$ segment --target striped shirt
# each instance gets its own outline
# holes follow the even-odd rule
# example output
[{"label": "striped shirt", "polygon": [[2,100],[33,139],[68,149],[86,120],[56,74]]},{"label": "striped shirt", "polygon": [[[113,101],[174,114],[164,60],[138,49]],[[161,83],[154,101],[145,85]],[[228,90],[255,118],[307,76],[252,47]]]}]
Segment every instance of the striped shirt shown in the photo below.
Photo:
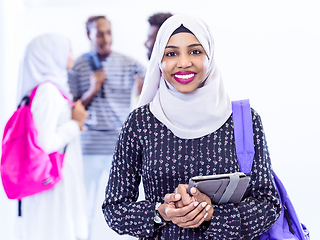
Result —
[{"label": "striped shirt", "polygon": [[[144,77],[145,72],[145,68],[135,60],[131,58],[118,53],[112,52],[111,55],[100,63],[107,72],[107,78],[103,87],[104,93],[104,98],[99,92],[94,98],[87,109],[88,117],[85,124],[87,129],[81,133],[82,148],[83,154],[91,154],[106,155],[113,154],[116,141],[122,125],[130,111],[130,104],[132,87],[134,82],[135,76]],[[75,61],[74,67],[69,73],[69,80],[70,90],[75,99],[79,99],[90,87],[90,76],[93,72],[89,62],[82,56]]]}]

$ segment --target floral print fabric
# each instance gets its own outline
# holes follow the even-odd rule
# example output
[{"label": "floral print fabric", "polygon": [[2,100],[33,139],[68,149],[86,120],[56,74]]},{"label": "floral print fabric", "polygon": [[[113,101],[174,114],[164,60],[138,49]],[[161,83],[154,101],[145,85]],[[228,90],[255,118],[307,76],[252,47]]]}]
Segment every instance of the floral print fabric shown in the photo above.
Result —
[{"label": "floral print fabric", "polygon": [[[239,172],[239,167],[235,150],[232,115],[220,129],[208,135],[195,139],[182,139],[176,136],[150,112],[148,104],[133,111],[126,120],[119,137],[106,190],[106,198],[103,204],[103,211],[108,225],[119,234],[127,234],[144,239],[188,239],[192,240],[205,239],[253,239],[271,227],[280,213],[280,201],[274,183],[270,159],[260,116],[252,109],[255,153],[250,184],[242,201],[238,204],[230,204],[214,205],[214,212],[211,222],[205,222],[200,227],[192,229],[184,229],[170,222],[162,227],[156,228],[153,220],[156,202],[163,202],[164,196],[168,193],[173,193],[178,184],[187,184],[190,178],[197,175],[206,175]],[[139,186],[142,177],[146,200],[137,202]]]}]

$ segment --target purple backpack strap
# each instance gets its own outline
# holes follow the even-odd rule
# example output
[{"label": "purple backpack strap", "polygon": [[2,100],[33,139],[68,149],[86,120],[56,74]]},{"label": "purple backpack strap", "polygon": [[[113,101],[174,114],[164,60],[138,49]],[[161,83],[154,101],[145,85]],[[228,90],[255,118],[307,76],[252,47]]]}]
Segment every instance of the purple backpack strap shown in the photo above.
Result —
[{"label": "purple backpack strap", "polygon": [[[242,100],[238,101],[233,101],[232,104],[233,116],[234,132],[236,152],[240,169],[241,172],[250,173],[251,171],[254,155],[253,131],[251,110],[249,100]],[[273,171],[273,175],[275,180],[275,185],[280,196],[281,204],[282,208],[280,216],[274,225],[264,233],[259,236],[259,240],[282,239],[289,239],[310,240],[309,231],[299,220],[294,208],[285,188],[280,180]]]},{"label": "purple backpack strap", "polygon": [[232,101],[233,121],[236,152],[241,173],[242,172],[247,173],[251,172],[254,155],[255,151],[254,152],[253,131],[252,120],[251,109],[250,104],[248,99],[244,100]]}]

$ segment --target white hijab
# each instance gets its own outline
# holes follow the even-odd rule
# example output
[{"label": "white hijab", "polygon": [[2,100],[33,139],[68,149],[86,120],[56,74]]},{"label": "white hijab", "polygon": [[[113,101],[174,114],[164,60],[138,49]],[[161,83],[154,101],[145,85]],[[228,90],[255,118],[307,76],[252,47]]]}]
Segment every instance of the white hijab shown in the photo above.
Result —
[{"label": "white hijab", "polygon": [[[202,137],[215,131],[223,125],[231,115],[231,103],[229,98],[225,91],[219,70],[216,66],[214,59],[214,43],[211,32],[207,24],[197,17],[190,15],[180,14],[170,17],[161,27],[158,33],[146,75],[144,84],[138,105],[139,106],[149,103],[151,112],[177,136],[184,139],[190,139]],[[209,65],[204,86],[190,93],[180,93],[165,81],[162,75],[161,68],[161,62],[164,52],[165,47],[171,35],[181,24],[192,32],[196,37],[203,47],[209,59]]]},{"label": "white hijab", "polygon": [[70,92],[68,84],[67,68],[67,64],[70,51],[70,41],[65,37],[55,33],[47,33],[36,37],[27,45],[24,57],[21,64],[20,68],[18,84],[17,100],[19,104],[22,98],[30,93],[32,89],[36,87],[39,84],[45,81],[50,81],[56,84],[66,95]]}]

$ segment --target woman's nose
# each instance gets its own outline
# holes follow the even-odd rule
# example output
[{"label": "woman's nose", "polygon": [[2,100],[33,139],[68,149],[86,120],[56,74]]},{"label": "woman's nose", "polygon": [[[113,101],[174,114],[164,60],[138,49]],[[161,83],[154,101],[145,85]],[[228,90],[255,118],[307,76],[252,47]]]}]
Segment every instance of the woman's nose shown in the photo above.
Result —
[{"label": "woman's nose", "polygon": [[190,67],[192,64],[191,60],[189,56],[185,54],[181,54],[178,60],[177,67],[184,68]]}]

